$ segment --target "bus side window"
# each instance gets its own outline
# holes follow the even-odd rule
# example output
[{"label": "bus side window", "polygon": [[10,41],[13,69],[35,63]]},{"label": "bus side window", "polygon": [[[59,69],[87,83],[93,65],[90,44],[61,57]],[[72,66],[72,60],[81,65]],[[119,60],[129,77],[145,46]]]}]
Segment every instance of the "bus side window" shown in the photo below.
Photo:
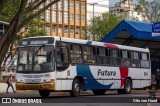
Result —
[{"label": "bus side window", "polygon": [[139,54],[140,53],[136,52],[132,51],[131,54],[131,67],[140,67]]},{"label": "bus side window", "polygon": [[95,47],[85,46],[83,46],[83,58],[85,63],[90,64],[95,64],[96,62],[96,55],[94,54],[96,54],[95,50],[96,52]]},{"label": "bus side window", "polygon": [[108,63],[108,61],[107,63],[108,57],[106,57],[106,52],[109,52],[105,50],[107,49],[98,47],[97,50],[97,63],[100,64],[104,65]]},{"label": "bus side window", "polygon": [[80,45],[76,45],[75,44],[71,45],[71,63],[82,63],[82,54],[81,56],[82,51],[82,47]]},{"label": "bus side window", "polygon": [[61,62],[68,63],[69,62],[68,53],[68,49],[64,47],[65,48],[57,48],[57,57],[56,58],[57,62]]},{"label": "bus side window", "polygon": [[150,66],[149,59],[149,55],[146,53],[141,53],[141,67],[144,68],[149,68]]},{"label": "bus side window", "polygon": [[129,57],[129,52],[125,50],[122,50],[121,53],[122,58],[121,62],[121,66],[128,67],[130,67],[131,63],[131,61]]},{"label": "bus side window", "polygon": [[112,49],[111,51],[110,49],[111,54],[111,58],[110,63],[111,65],[116,66],[120,65],[121,61],[120,63],[121,59],[120,57],[119,59],[119,54],[118,50],[116,50]]}]

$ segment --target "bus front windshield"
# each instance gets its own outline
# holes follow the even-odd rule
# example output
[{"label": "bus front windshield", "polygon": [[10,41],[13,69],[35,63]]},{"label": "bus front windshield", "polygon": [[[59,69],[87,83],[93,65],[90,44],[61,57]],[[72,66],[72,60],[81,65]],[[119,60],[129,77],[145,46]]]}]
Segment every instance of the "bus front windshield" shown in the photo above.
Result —
[{"label": "bus front windshield", "polygon": [[24,47],[20,47],[18,50],[18,61],[17,72],[35,72],[33,73],[38,72],[49,72],[54,70],[54,59],[53,54],[54,54],[53,50],[53,46],[45,46],[41,45],[43,46],[30,47],[32,46]]}]

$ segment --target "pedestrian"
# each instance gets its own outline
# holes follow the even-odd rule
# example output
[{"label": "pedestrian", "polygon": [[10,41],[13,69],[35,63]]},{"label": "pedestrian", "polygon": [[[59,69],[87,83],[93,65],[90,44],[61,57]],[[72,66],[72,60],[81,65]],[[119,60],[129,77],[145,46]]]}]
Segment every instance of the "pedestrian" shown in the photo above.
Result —
[{"label": "pedestrian", "polygon": [[14,89],[13,85],[12,84],[12,79],[13,81],[12,77],[12,73],[7,80],[6,82],[8,85],[7,90],[6,88],[6,93],[8,93],[8,90],[10,86],[11,86],[14,93],[16,92]]}]

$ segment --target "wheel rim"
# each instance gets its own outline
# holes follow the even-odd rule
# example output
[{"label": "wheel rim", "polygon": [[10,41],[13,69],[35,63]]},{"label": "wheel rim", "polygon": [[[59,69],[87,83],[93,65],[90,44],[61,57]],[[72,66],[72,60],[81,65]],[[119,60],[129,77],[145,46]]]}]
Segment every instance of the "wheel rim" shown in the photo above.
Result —
[{"label": "wheel rim", "polygon": [[126,91],[129,92],[130,92],[131,88],[130,80],[129,82],[127,79],[126,84]]},{"label": "wheel rim", "polygon": [[75,93],[78,94],[79,92],[80,87],[78,83],[75,83],[74,90],[75,88]]}]

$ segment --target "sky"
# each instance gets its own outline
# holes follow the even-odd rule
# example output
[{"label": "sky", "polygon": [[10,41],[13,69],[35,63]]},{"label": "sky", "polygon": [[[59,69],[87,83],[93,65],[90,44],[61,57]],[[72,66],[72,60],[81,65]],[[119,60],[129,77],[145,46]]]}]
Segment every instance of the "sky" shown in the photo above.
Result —
[{"label": "sky", "polygon": [[[115,5],[115,3],[121,1],[119,0],[109,0],[109,7],[111,7]],[[132,0],[136,3],[137,3],[137,0]],[[95,0],[95,1],[96,1],[97,0]],[[104,1],[105,1],[106,0],[104,0]]]}]

